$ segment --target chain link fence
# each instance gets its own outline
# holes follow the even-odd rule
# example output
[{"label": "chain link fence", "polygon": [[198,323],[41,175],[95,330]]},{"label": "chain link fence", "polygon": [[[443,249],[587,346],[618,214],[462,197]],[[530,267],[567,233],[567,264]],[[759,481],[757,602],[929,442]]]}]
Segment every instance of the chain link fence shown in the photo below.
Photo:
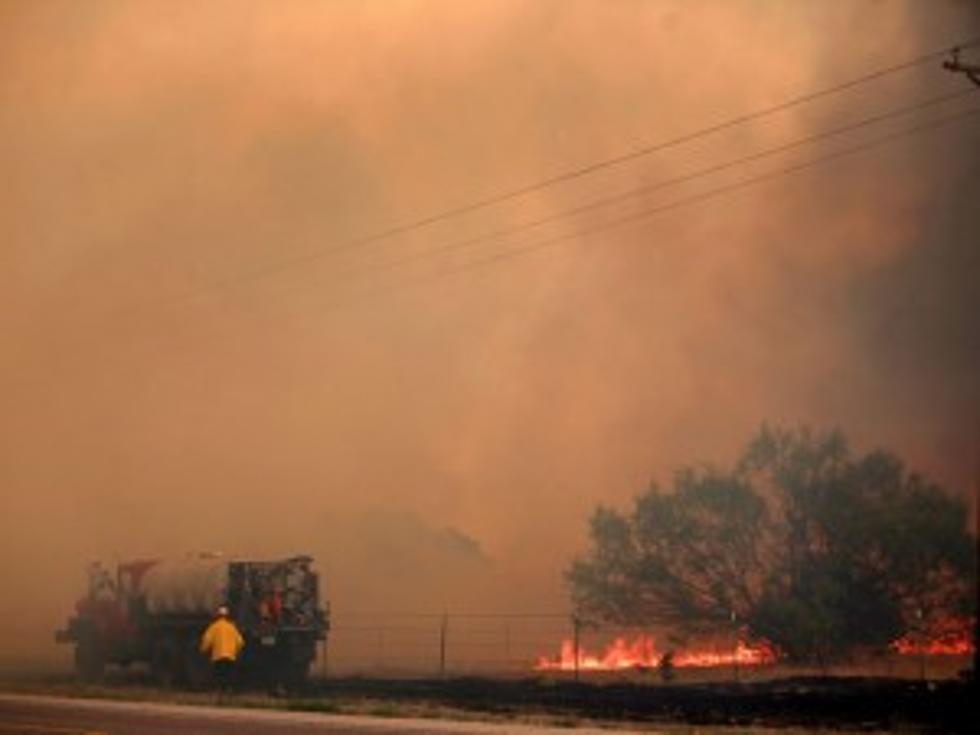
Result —
[{"label": "chain link fence", "polygon": [[[573,677],[604,671],[610,673],[674,677],[674,655],[679,643],[668,638],[655,638],[645,629],[586,625],[566,613],[334,613],[328,640],[318,662],[320,675],[453,676],[468,675],[527,676],[537,673]],[[716,665],[696,667],[716,669],[715,678],[739,678],[747,665],[737,659],[739,640],[735,631],[698,644],[698,654],[716,660]],[[683,667],[685,658],[677,659]]]},{"label": "chain link fence", "polygon": [[350,613],[333,615],[324,659],[319,662],[322,671],[329,674],[344,675],[370,674],[399,676],[488,674],[501,675],[526,675],[533,672],[540,656],[555,654],[564,639],[572,635],[572,625],[567,615],[544,613],[448,613]]},{"label": "chain link fence", "polygon": [[534,612],[441,613],[339,612],[333,613],[327,642],[320,649],[313,674],[319,676],[439,677],[476,675],[517,678],[538,675],[570,678],[593,677],[691,681],[746,681],[793,675],[861,674],[915,678],[954,676],[961,662],[950,659],[885,654],[841,667],[804,668],[753,660],[736,628],[705,640],[685,641],[651,633],[649,629],[584,625],[566,613]]}]

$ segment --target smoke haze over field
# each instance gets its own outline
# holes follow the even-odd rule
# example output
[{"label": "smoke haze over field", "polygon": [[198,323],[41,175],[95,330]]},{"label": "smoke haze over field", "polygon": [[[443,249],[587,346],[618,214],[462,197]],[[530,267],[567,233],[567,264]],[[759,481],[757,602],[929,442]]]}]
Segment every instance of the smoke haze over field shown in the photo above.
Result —
[{"label": "smoke haze over field", "polygon": [[[971,490],[977,444],[980,288],[980,144],[976,117],[801,173],[598,234],[580,235],[588,226],[830,151],[831,143],[647,196],[635,202],[395,268],[371,268],[893,109],[970,83],[931,62],[691,143],[395,237],[346,248],[359,238],[753,111],[980,35],[980,9],[972,2],[451,2],[23,2],[0,6],[0,382],[3,398],[0,439],[0,656],[52,655],[51,633],[71,609],[87,561],[212,549],[244,554],[312,552],[325,572],[334,610],[566,610],[561,570],[585,542],[585,521],[596,503],[619,504],[684,463],[729,460],[762,421],[838,426],[863,450],[882,444],[961,495]],[[561,244],[445,278],[433,273],[560,233]],[[837,141],[838,148],[977,104],[975,95]]]}]

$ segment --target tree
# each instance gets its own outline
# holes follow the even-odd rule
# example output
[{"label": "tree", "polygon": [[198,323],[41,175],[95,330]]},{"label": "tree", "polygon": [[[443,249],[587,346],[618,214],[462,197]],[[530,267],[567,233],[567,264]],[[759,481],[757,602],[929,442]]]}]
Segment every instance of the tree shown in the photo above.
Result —
[{"label": "tree", "polygon": [[840,658],[863,648],[884,648],[909,630],[975,614],[975,545],[967,529],[966,504],[919,476],[907,472],[897,457],[881,450],[854,457],[840,432],[816,433],[806,429],[791,431],[763,427],[730,471],[707,467],[685,468],[675,475],[670,493],[655,485],[637,499],[630,515],[600,506],[591,520],[591,552],[574,562],[566,574],[579,616],[626,625],[658,625],[686,633],[718,632],[738,620],[750,637],[768,639],[789,659],[823,661]]}]

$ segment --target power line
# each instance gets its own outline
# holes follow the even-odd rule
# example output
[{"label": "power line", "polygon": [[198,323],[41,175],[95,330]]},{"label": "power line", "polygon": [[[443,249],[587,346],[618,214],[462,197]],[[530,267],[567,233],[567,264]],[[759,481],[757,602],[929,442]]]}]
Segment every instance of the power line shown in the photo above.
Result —
[{"label": "power line", "polygon": [[550,247],[571,239],[584,237],[624,227],[659,214],[693,204],[718,198],[722,196],[868,150],[879,147],[914,134],[936,129],[965,119],[980,112],[978,107],[920,124],[806,161],[745,179],[735,183],[718,187],[651,208],[570,233],[555,236],[440,271],[411,279],[406,279],[388,288],[365,292],[354,298],[335,301],[327,307],[340,308],[370,297],[387,295],[393,290],[429,283],[492,265]]},{"label": "power line", "polygon": [[793,141],[646,185],[611,195],[589,200],[572,208],[479,235],[412,254],[402,258],[359,269],[353,269],[347,272],[354,275],[370,274],[422,261],[448,253],[469,248],[479,244],[531,230],[575,216],[633,199],[655,191],[691,181],[753,162],[758,161],[819,141],[835,137],[888,120],[976,93],[972,90],[964,90],[934,97],[797,139]]},{"label": "power line", "polygon": [[980,113],[980,108],[972,108],[956,114],[925,123],[820,157],[771,172],[748,178],[734,184],[719,187],[669,203],[571,234],[561,235],[484,259],[447,271],[451,273],[461,272],[552,245],[565,240],[618,228],[660,213],[698,202],[716,198],[723,195],[820,165],[841,158],[871,149],[917,133],[938,128]]},{"label": "power line", "polygon": [[428,612],[368,611],[357,611],[345,611],[335,613],[340,618],[431,619],[441,619],[447,616],[454,619],[560,619],[567,620],[570,614],[553,611],[536,611],[518,612],[498,611],[476,612],[455,612],[449,611],[437,612],[433,611]]},{"label": "power line", "polygon": [[[375,233],[336,246],[324,248],[286,259],[248,273],[210,283],[175,300],[180,302],[196,298],[208,292],[263,278],[299,265],[381,241],[462,215],[485,209],[497,204],[520,198],[534,192],[675,147],[784,111],[941,58],[948,53],[950,45],[941,49],[918,56],[818,90],[656,143],[648,145],[531,183],[503,191],[469,203],[417,218]],[[955,45],[963,50],[980,44],[980,36]]]},{"label": "power line", "polygon": [[658,214],[689,205],[718,198],[730,193],[747,188],[887,144],[899,139],[961,121],[980,112],[980,106],[927,122],[807,161],[709,190],[580,230],[574,233],[555,236],[438,272],[394,283],[388,287],[365,291],[346,299],[338,299],[325,305],[325,310],[343,308],[376,296],[387,296],[393,291],[429,283],[486,267],[539,250],[554,246],[569,239],[588,236],[623,227]]},{"label": "power line", "polygon": [[[925,54],[891,66],[885,67],[847,81],[787,100],[783,102],[748,113],[660,142],[641,147],[625,153],[570,170],[536,182],[501,192],[467,204],[413,220],[352,242],[333,250],[337,251],[383,239],[463,214],[527,195],[532,192],[574,179],[704,137],[755,120],[800,106],[807,103],[857,86],[944,57],[951,47],[947,46],[942,49]],[[954,46],[964,49],[980,44],[980,36]]]}]

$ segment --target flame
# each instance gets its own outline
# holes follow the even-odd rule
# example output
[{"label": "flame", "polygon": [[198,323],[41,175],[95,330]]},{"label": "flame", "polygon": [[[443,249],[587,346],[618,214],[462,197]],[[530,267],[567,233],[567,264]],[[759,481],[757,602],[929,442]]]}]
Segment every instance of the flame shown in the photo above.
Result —
[{"label": "flame", "polygon": [[953,627],[943,631],[935,631],[930,634],[916,633],[907,633],[891,644],[892,650],[904,656],[966,656],[973,653],[974,647],[968,630]]},{"label": "flame", "polygon": [[970,630],[972,626],[972,620],[953,619],[936,626],[934,630],[927,632],[909,632],[891,644],[891,648],[898,653],[904,655],[924,655],[935,656],[958,655],[968,655],[974,652],[974,644],[971,639]]},{"label": "flame", "polygon": [[[621,637],[610,643],[602,654],[589,653],[584,647],[579,647],[577,668],[582,671],[611,671],[640,668],[653,668],[659,665],[664,655],[656,647],[652,636],[640,635],[631,641]],[[754,666],[774,663],[776,659],[775,651],[769,645],[762,643],[751,646],[741,640],[729,651],[711,650],[685,650],[673,652],[671,661],[674,667],[696,667],[705,668],[730,665]],[[576,669],[575,645],[572,639],[563,639],[558,657],[541,656],[534,668],[540,671],[572,671]]]},{"label": "flame", "polygon": [[[534,668],[539,671],[614,671],[655,668],[663,661],[665,653],[658,650],[652,636],[641,634],[630,640],[624,637],[615,638],[602,653],[591,652],[579,645],[577,667],[574,641],[570,638],[563,639],[557,657],[540,656]],[[930,633],[911,632],[891,643],[891,649],[901,655],[951,656],[973,654],[974,648],[971,633],[973,621],[969,619],[951,619],[935,625]],[[728,666],[760,666],[776,663],[778,656],[775,648],[764,640],[750,645],[743,640],[738,640],[734,647],[679,650],[670,651],[672,666],[680,668],[706,668]]]},{"label": "flame", "polygon": [[974,648],[970,641],[965,639],[941,640],[943,639],[920,641],[911,636],[905,636],[892,643],[892,648],[900,654],[905,655],[928,655],[932,656],[951,655],[967,655],[973,653]]}]

